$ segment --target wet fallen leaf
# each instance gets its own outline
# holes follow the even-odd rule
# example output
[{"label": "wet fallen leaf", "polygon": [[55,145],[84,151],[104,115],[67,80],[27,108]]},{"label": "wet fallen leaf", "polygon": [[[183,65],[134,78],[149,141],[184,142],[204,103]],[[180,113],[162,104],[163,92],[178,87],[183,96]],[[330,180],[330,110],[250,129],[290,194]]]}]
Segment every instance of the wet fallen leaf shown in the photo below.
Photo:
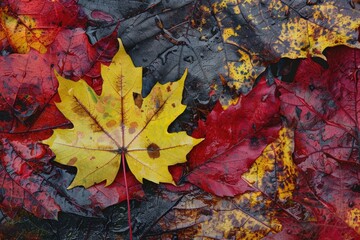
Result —
[{"label": "wet fallen leaf", "polygon": [[[11,239],[33,238],[126,239],[131,237],[130,225],[135,239],[190,239],[194,238],[237,239],[358,239],[360,234],[359,220],[360,215],[359,144],[358,103],[359,51],[345,47],[327,48],[339,44],[358,48],[359,1],[319,0],[281,2],[273,1],[188,0],[170,1],[99,1],[69,0],[49,1],[5,0],[0,2],[0,206],[0,238]],[[55,69],[70,85],[82,78],[95,90],[90,93],[100,102],[112,104],[108,99],[97,99],[112,90],[106,82],[102,90],[101,64],[109,65],[118,48],[116,36],[121,37],[136,66],[143,66],[143,84],[136,80],[136,91],[131,91],[129,105],[137,111],[149,101],[154,102],[159,93],[157,82],[166,83],[180,79],[187,67],[189,71],[184,89],[184,102],[189,107],[169,128],[170,132],[183,130],[206,139],[189,154],[189,162],[170,166],[169,172],[178,186],[167,184],[156,185],[145,180],[142,185],[130,171],[113,175],[114,181],[108,187],[105,180],[86,189],[81,187],[66,189],[75,177],[77,168],[61,166],[53,161],[54,155],[48,147],[38,142],[52,135],[52,129],[67,128],[59,131],[70,131],[71,124],[56,107],[58,84],[54,74]],[[151,161],[158,159],[161,139],[150,139],[142,150]],[[123,144],[112,149],[118,160],[125,155]],[[161,135],[157,128],[147,136],[162,136],[170,124],[163,122]],[[126,222],[126,210],[132,210],[132,221]],[[141,118],[127,117],[129,123],[138,122]],[[117,204],[126,198],[127,189],[131,202]],[[209,113],[219,98],[223,106],[217,104],[213,112]],[[194,131],[198,119],[202,119],[198,129]],[[181,109],[172,120],[185,109],[177,102]],[[291,59],[313,56],[307,60]],[[105,110],[98,104],[96,111]],[[137,128],[131,123],[128,130]],[[129,169],[129,161],[122,170]],[[226,110],[222,107],[234,104]],[[154,93],[149,93],[155,84]]]},{"label": "wet fallen leaf", "polygon": [[[42,54],[32,49],[27,54],[12,54],[0,57],[0,143],[1,174],[2,178],[0,195],[2,200],[0,206],[8,216],[15,217],[22,207],[40,218],[57,218],[59,211],[74,213],[85,216],[100,216],[102,209],[126,199],[124,191],[124,180],[122,176],[118,176],[111,188],[104,188],[104,184],[99,184],[87,190],[76,189],[70,191],[66,189],[75,175],[55,167],[49,160],[54,157],[50,150],[36,142],[50,137],[53,128],[69,127],[70,123],[55,106],[54,101],[58,100],[57,91],[58,84],[54,74],[54,69],[75,79],[88,76],[96,78],[100,68],[100,63],[106,64],[111,61],[112,55],[117,49],[117,40],[104,39],[94,46],[87,41],[85,33],[78,28],[73,30],[66,30],[58,34],[47,53]],[[143,196],[140,183],[133,176],[128,176],[128,184],[131,198],[139,198]],[[76,65],[64,64],[81,60],[87,64]],[[91,81],[93,86],[97,87],[100,83]],[[81,48],[78,46],[81,41]],[[70,69],[69,65],[75,68]]]},{"label": "wet fallen leaf", "polygon": [[147,71],[144,75],[147,84],[151,86],[157,82],[166,82],[178,79],[185,68],[189,69],[187,96],[184,101],[192,106],[199,107],[202,103],[210,100],[207,94],[215,82],[215,91],[225,107],[233,102],[231,98],[240,93],[246,93],[251,90],[256,79],[265,69],[268,64],[276,62],[282,57],[295,58],[303,58],[309,55],[323,57],[322,52],[325,48],[337,45],[345,45],[360,48],[358,40],[358,28],[360,24],[358,3],[338,0],[324,1],[294,1],[286,2],[253,0],[253,1],[217,0],[207,1],[203,0],[197,1],[188,0],[180,1],[156,1],[129,3],[125,4],[113,2],[109,5],[104,5],[102,1],[91,2],[80,0],[79,4],[83,6],[87,15],[94,23],[88,27],[87,32],[91,39],[95,42],[100,38],[109,34],[115,21],[120,21],[119,34],[136,65],[144,66]]},{"label": "wet fallen leaf", "polygon": [[185,239],[190,236],[194,239],[240,239],[260,239],[266,236],[271,232],[274,234],[282,230],[282,225],[279,219],[277,219],[278,209],[274,207],[280,203],[291,202],[293,199],[292,193],[295,189],[295,185],[297,177],[296,165],[292,162],[292,155],[294,147],[292,130],[286,128],[282,128],[279,133],[279,137],[273,142],[267,145],[261,154],[241,177],[247,182],[249,188],[252,188],[254,192],[241,194],[233,198],[219,198],[206,193],[198,192],[193,192],[188,194],[166,215],[161,219],[153,229],[150,235],[158,233],[154,238],[149,237],[149,239],[167,239],[167,237],[175,236],[181,239]]},{"label": "wet fallen leaf", "polygon": [[194,148],[189,155],[189,172],[185,179],[206,191],[221,196],[233,196],[249,190],[249,186],[240,176],[247,171],[268,144],[276,139],[280,128],[280,120],[278,114],[280,102],[275,93],[276,87],[268,85],[264,78],[263,78],[252,92],[246,96],[239,99],[236,105],[231,106],[224,111],[219,103],[215,107],[213,111],[208,115],[206,122],[199,121],[199,128],[194,131],[193,135],[197,137],[205,137],[205,140]]},{"label": "wet fallen leaf", "polygon": [[9,44],[13,51],[19,53],[28,53],[30,49],[34,49],[44,54],[47,50],[47,47],[53,42],[59,32],[65,27],[79,25],[81,25],[83,21],[80,20],[78,14],[79,8],[74,0],[48,1],[37,0],[29,2],[18,0],[6,0],[0,4],[0,39],[3,42],[0,45],[1,51],[8,46]]},{"label": "wet fallen leaf", "polygon": [[325,48],[338,45],[345,45],[353,47],[360,47],[358,40],[358,28],[360,25],[359,14],[359,10],[352,7],[348,2],[336,0],[328,1],[299,1],[283,2],[269,0],[265,1],[256,0],[252,1],[214,0],[212,3],[213,10],[221,30],[225,51],[233,51],[235,45],[238,49],[238,58],[234,61],[229,61],[226,66],[231,80],[229,84],[233,85],[238,89],[244,86],[250,87],[260,73],[254,66],[264,65],[264,63],[277,61],[282,57],[293,58],[304,58],[310,56],[324,57],[322,53]]},{"label": "wet fallen leaf", "polygon": [[104,80],[102,95],[98,96],[84,81],[74,82],[65,79],[58,75],[59,85],[59,93],[62,101],[56,105],[66,117],[72,121],[74,129],[56,129],[52,137],[45,141],[56,154],[56,161],[65,165],[77,167],[77,175],[69,188],[81,185],[87,188],[104,180],[108,186],[113,182],[119,170],[122,157],[126,156],[126,161],[131,171],[141,183],[144,178],[157,183],[162,182],[173,183],[172,177],[168,170],[168,166],[186,162],[186,155],[194,145],[202,140],[192,138],[183,132],[169,134],[166,127],[186,108],[181,103],[183,87],[186,76],[186,72],[178,82],[155,86],[150,94],[144,100],[141,96],[142,68],[136,68],[122,46],[118,51],[109,67],[103,66],[102,73]]},{"label": "wet fallen leaf", "polygon": [[[0,184],[1,188],[1,208],[8,216],[13,217],[23,208],[38,217],[48,219],[57,219],[59,211],[70,212],[85,216],[101,215],[101,213],[90,205],[92,204],[97,205],[95,201],[86,203],[83,198],[78,198],[79,194],[84,194],[90,197],[92,195],[82,191],[76,191],[68,192],[63,184],[62,186],[61,177],[53,170],[53,166],[49,161],[53,156],[53,152],[36,142],[40,139],[34,134],[24,134],[21,136],[8,134],[2,136],[0,143],[1,150],[0,154],[1,160],[0,172],[1,180]],[[68,183],[70,179],[62,179]],[[68,178],[72,176],[67,175]]]},{"label": "wet fallen leaf", "polygon": [[74,80],[84,79],[88,84],[96,90],[96,92],[100,92],[102,84],[101,72],[101,64],[109,65],[113,56],[114,56],[118,49],[118,42],[116,38],[116,32],[107,37],[102,39],[95,44],[91,45],[85,32],[82,28],[76,28],[72,29],[67,29],[59,33],[53,44],[49,46],[49,54],[55,56],[54,67],[57,72],[64,77]]},{"label": "wet fallen leaf", "polygon": [[359,209],[359,192],[358,188],[360,181],[358,174],[359,164],[358,160],[359,130],[357,115],[359,104],[358,96],[359,86],[358,82],[359,76],[360,51],[344,47],[337,47],[326,51],[326,56],[328,60],[329,68],[325,69],[310,59],[303,60],[300,64],[293,83],[278,83],[280,87],[282,106],[282,111],[289,120],[296,123],[295,140],[296,144],[295,161],[306,174],[306,178],[310,187],[316,196],[344,223],[359,233],[360,226],[357,220]]},{"label": "wet fallen leaf", "polygon": [[281,224],[274,216],[274,212],[271,208],[271,201],[267,199],[259,192],[251,193],[247,193],[234,198],[221,198],[202,192],[195,192],[185,196],[182,200],[153,227],[150,235],[145,239],[169,239],[173,238],[188,239],[191,235],[191,239],[260,239],[265,236],[271,231],[277,232],[281,230]]},{"label": "wet fallen leaf", "polygon": [[292,193],[295,189],[297,176],[297,168],[293,161],[292,155],[294,150],[293,131],[287,128],[282,128],[279,132],[279,136],[277,140],[267,146],[253,164],[247,173],[243,173],[242,178],[250,185],[263,193],[271,199],[280,202],[284,202],[292,200]]}]

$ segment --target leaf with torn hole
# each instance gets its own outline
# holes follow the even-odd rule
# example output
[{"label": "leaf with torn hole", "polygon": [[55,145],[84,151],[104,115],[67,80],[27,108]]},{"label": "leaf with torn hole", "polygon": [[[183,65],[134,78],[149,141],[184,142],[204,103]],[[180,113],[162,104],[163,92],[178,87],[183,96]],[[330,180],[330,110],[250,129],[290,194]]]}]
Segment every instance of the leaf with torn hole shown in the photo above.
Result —
[{"label": "leaf with torn hole", "polygon": [[186,162],[186,155],[195,144],[199,143],[202,139],[195,139],[182,132],[168,134],[167,129],[169,125],[178,115],[184,111],[185,106],[181,104],[182,94],[186,72],[178,82],[169,83],[165,85],[156,85],[145,99],[141,97],[142,69],[134,67],[130,57],[126,53],[119,39],[121,47],[109,67],[102,66],[102,76],[104,80],[102,95],[98,96],[84,81],[74,82],[65,79],[58,75],[59,85],[59,93],[62,101],[56,104],[61,111],[74,125],[74,129],[56,129],[52,137],[43,142],[49,145],[56,155],[56,161],[62,164],[76,167],[78,171],[76,176],[69,188],[81,185],[88,187],[105,180],[107,186],[113,182],[120,168],[121,159],[126,158],[127,164],[131,171],[140,182],[145,178],[156,183],[162,182],[173,183],[172,177],[168,170],[168,166]]}]

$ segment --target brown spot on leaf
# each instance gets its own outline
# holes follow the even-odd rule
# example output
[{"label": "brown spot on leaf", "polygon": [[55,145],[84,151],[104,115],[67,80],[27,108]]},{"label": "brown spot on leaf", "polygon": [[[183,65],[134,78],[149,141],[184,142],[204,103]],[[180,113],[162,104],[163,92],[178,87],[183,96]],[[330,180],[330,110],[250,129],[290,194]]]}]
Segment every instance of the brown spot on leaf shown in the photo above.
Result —
[{"label": "brown spot on leaf", "polygon": [[104,131],[102,129],[97,122],[93,122],[95,123],[91,123],[90,126],[93,132],[99,132]]},{"label": "brown spot on leaf", "polygon": [[75,101],[74,100],[71,104],[72,111],[79,115],[81,117],[88,117],[89,115],[89,114],[85,109],[83,106],[76,97],[74,97]]},{"label": "brown spot on leaf", "polygon": [[169,91],[170,93],[171,89],[170,84],[169,87],[168,85],[166,89],[168,93]]},{"label": "brown spot on leaf", "polygon": [[116,125],[116,121],[112,119],[113,120],[108,121],[106,124],[106,126],[110,128]]},{"label": "brown spot on leaf", "polygon": [[77,161],[78,160],[77,157],[72,157],[74,158],[71,158],[67,164],[67,165],[71,166],[75,165],[75,164]]},{"label": "brown spot on leaf", "polygon": [[154,158],[153,159],[161,157],[160,156],[160,149],[158,145],[154,143],[151,143],[147,148],[147,152],[150,158]]},{"label": "brown spot on leaf", "polygon": [[136,122],[131,122],[130,124],[129,131],[128,129],[129,134],[133,134],[136,130],[137,126],[138,128],[138,123]]},{"label": "brown spot on leaf", "polygon": [[142,94],[135,93],[134,91],[133,96],[134,102],[137,107],[140,108],[141,108],[143,103],[143,99],[141,95]]},{"label": "brown spot on leaf", "polygon": [[176,105],[175,104],[175,103],[173,103],[171,104],[174,109]]}]

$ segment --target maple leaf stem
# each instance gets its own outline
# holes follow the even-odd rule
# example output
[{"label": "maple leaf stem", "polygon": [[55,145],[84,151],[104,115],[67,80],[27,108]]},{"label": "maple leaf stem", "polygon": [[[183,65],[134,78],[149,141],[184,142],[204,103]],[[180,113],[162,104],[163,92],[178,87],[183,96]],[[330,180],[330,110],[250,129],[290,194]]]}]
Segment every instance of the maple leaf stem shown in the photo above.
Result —
[{"label": "maple leaf stem", "polygon": [[132,234],[131,217],[130,200],[128,188],[128,185],[126,176],[125,159],[125,154],[123,151],[121,154],[121,159],[123,168],[123,172],[125,185],[126,194],[127,204],[128,222],[129,228],[129,232],[130,240],[132,240],[133,239]]}]

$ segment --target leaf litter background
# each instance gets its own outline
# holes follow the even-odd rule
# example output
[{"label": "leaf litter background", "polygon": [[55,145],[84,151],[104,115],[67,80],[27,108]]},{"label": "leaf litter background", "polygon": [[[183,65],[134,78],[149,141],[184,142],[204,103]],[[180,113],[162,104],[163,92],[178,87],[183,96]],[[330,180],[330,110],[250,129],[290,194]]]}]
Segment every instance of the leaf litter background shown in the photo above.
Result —
[{"label": "leaf litter background", "polygon": [[358,85],[360,62],[358,49],[359,4],[355,1],[108,1],[34,1],[7,0],[0,3],[1,8],[0,41],[1,52],[0,105],[1,206],[2,213],[1,238],[12,239],[128,239],[127,209],[124,203],[117,204],[125,199],[123,179],[120,173],[114,183],[106,189],[102,183],[88,189],[78,188],[66,190],[77,171],[54,163],[52,150],[37,142],[49,137],[55,128],[68,128],[72,124],[55,108],[54,101],[59,101],[54,70],[58,71],[62,76],[73,80],[84,79],[100,94],[101,88],[100,64],[109,64],[118,47],[116,38],[121,37],[136,66],[144,66],[143,95],[148,94],[156,81],[163,83],[178,80],[186,68],[190,69],[184,92],[184,103],[188,105],[187,110],[169,127],[170,131],[184,130],[193,136],[206,138],[188,156],[189,164],[169,169],[179,184],[178,188],[146,182],[141,186],[132,175],[128,173],[132,201],[134,239],[189,239],[194,237],[220,239],[259,238],[280,239],[358,239],[360,232],[359,222],[360,212]]}]

